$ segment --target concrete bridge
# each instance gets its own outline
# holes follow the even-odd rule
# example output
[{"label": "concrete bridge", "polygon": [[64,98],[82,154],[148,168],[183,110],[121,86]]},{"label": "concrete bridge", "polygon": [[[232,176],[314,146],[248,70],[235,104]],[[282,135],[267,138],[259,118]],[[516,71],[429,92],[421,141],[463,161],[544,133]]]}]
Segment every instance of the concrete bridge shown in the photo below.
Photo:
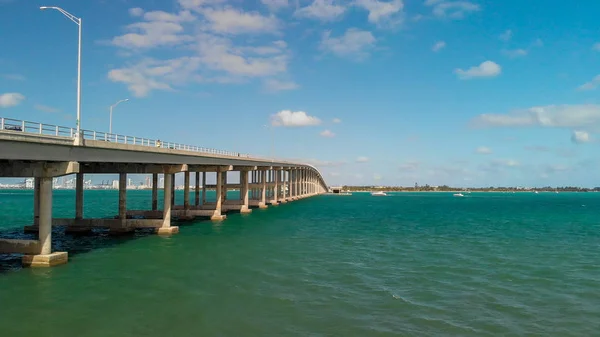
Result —
[{"label": "concrete bridge", "polygon": [[[263,208],[325,193],[328,187],[319,171],[311,165],[275,159],[261,158],[235,152],[222,151],[143,138],[83,130],[80,137],[75,137],[75,130],[70,128],[4,118],[0,118],[0,177],[34,177],[33,224],[24,228],[38,233],[38,240],[20,240],[0,239],[0,253],[23,253],[22,263],[26,266],[51,266],[66,263],[68,259],[68,252],[52,252],[51,231],[53,225],[66,226],[65,230],[69,232],[84,232],[96,227],[108,228],[110,233],[124,233],[140,228],[154,228],[159,235],[170,235],[178,232],[178,227],[172,225],[172,218],[187,219],[206,217],[214,221],[223,221],[229,211],[249,213],[256,207]],[[83,200],[84,174],[108,174],[119,174],[119,203],[118,214],[112,219],[94,219],[84,217]],[[76,173],[76,192],[75,219],[60,219],[52,217],[52,190],[53,178]],[[152,206],[150,210],[128,210],[126,203],[127,174],[152,174]],[[182,204],[176,204],[174,191],[175,181],[174,176],[177,172],[184,174],[184,199]],[[158,206],[158,175],[164,176],[164,202],[161,210]],[[226,182],[229,171],[239,172],[239,183],[233,184]],[[227,200],[227,190],[239,189],[239,199]],[[194,199],[190,200],[190,177],[193,173],[195,178]],[[207,202],[206,190],[215,190],[216,196],[215,202]],[[214,175],[216,184],[206,185],[207,175]]]}]

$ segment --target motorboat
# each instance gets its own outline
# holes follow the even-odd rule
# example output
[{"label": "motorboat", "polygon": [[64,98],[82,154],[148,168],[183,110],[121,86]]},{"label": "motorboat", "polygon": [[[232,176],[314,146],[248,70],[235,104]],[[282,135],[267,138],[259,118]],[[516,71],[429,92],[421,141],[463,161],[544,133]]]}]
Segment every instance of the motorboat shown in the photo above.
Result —
[{"label": "motorboat", "polygon": [[463,197],[465,196],[461,193],[456,193],[452,195],[455,197]]},{"label": "motorboat", "polygon": [[382,191],[377,191],[379,192],[371,192],[371,195],[374,196],[387,196],[387,194],[386,193]]}]

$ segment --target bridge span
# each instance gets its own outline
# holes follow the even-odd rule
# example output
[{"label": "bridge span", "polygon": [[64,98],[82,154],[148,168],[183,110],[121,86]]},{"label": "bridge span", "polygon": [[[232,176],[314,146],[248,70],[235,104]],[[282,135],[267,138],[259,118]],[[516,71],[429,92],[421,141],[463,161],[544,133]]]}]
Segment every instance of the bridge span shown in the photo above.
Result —
[{"label": "bridge span", "polygon": [[[118,234],[130,232],[138,228],[152,228],[160,235],[169,235],[177,233],[179,229],[171,223],[173,218],[186,219],[205,217],[215,221],[224,221],[227,212],[251,213],[253,208],[265,208],[325,193],[328,189],[325,180],[318,170],[311,165],[272,158],[263,158],[240,153],[210,149],[149,139],[86,130],[82,130],[79,144],[74,143],[76,129],[4,118],[0,118],[0,177],[13,177],[34,178],[33,218],[32,225],[24,227],[26,231],[38,232],[38,240],[0,239],[0,253],[21,253],[23,265],[39,267],[59,265],[68,262],[68,252],[56,252],[52,251],[51,234],[52,226],[65,226],[66,232],[85,232],[98,227],[108,229],[110,233]],[[84,185],[84,174],[119,174],[119,201],[118,214],[112,219],[97,219],[84,217],[83,197]],[[66,219],[52,218],[52,200],[53,178],[71,174],[76,174],[76,187],[75,218]],[[126,207],[127,174],[152,174],[152,205],[150,210],[131,210]],[[175,177],[178,172],[184,175],[184,199],[182,204],[177,204],[175,198]],[[159,176],[164,177],[163,200],[162,210],[158,206],[158,186]],[[239,172],[239,183],[234,184],[228,183],[227,178],[230,171]],[[227,190],[240,190],[239,199],[231,200],[227,199]],[[206,190],[215,190],[215,201],[207,201]],[[207,175],[214,175],[215,185],[206,185]],[[195,187],[190,187],[190,175],[195,177]],[[190,201],[191,188],[195,197]]]}]

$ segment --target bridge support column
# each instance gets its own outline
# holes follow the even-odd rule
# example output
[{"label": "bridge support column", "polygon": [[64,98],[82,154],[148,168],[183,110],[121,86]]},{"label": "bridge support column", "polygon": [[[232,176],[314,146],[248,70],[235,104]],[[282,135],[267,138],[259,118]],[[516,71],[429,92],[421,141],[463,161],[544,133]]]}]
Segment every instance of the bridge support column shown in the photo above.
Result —
[{"label": "bridge support column", "polygon": [[221,194],[223,203],[226,199],[227,201],[227,194],[228,190],[227,186],[228,182],[228,173],[226,170],[224,173],[223,171],[222,177],[223,181],[222,182],[222,194]]},{"label": "bridge support column", "polygon": [[190,172],[186,171],[185,173],[184,171],[184,210],[188,211],[190,208]]},{"label": "bridge support column", "polygon": [[127,187],[127,173],[119,173],[119,203],[118,218],[121,223],[121,227],[112,227],[109,229],[109,233],[114,234],[122,234],[131,232],[135,229],[126,226],[127,214],[126,197]]},{"label": "bridge support column", "polygon": [[240,192],[240,198],[242,202],[242,206],[240,210],[240,213],[244,214],[251,213],[252,211],[249,207],[249,193],[248,189],[249,189],[248,185],[249,173],[247,170],[241,170],[240,173],[240,181],[241,185]]},{"label": "bridge support column", "polygon": [[[216,198],[215,209],[212,216],[211,215],[211,220],[216,221],[221,221],[225,219],[221,212],[224,195],[223,197],[224,181],[226,184],[226,176],[227,172],[222,172],[220,168],[217,168],[216,177]],[[225,189],[226,191],[226,186]]]},{"label": "bridge support column", "polygon": [[261,193],[261,200],[259,204],[259,208],[263,209],[268,207],[266,203],[266,195],[267,185],[266,178],[267,172],[266,170],[262,170],[261,172],[260,170],[260,179],[262,184]]},{"label": "bridge support column", "polygon": [[279,187],[278,183],[279,177],[279,169],[274,169],[271,171],[271,175],[273,184],[271,201],[270,203],[275,206],[279,205],[278,198]]},{"label": "bridge support column", "polygon": [[[22,258],[22,263],[24,266],[39,267],[49,267],[61,264],[67,263],[68,259],[68,252],[58,252],[52,253],[51,237],[52,223],[52,177],[35,178],[40,181],[39,186],[39,224],[37,248],[39,253],[34,255],[24,255]],[[34,250],[35,243],[29,243]]]},{"label": "bridge support column", "polygon": [[295,200],[298,200],[300,196],[300,173],[301,171],[297,168],[295,169],[294,180],[294,191],[295,189],[294,196]]},{"label": "bridge support column", "polygon": [[[171,204],[173,207],[176,203],[175,192],[175,174],[172,174],[170,186],[171,186],[170,192],[171,194]],[[165,179],[165,186],[166,184],[166,177]]]},{"label": "bridge support column", "polygon": [[194,195],[195,193],[194,202],[195,206],[199,206],[200,202],[200,191],[199,187],[200,183],[200,172],[195,172],[195,186]]},{"label": "bridge support column", "polygon": [[79,220],[83,219],[83,215],[84,189],[84,174],[82,173],[77,173],[76,176],[76,211],[75,220]]},{"label": "bridge support column", "polygon": [[202,205],[205,205],[206,203],[206,172],[203,172],[202,177]]},{"label": "bridge support column", "polygon": [[155,211],[158,209],[158,174],[153,172],[152,177],[152,210]]},{"label": "bridge support column", "polygon": [[163,217],[162,226],[156,230],[159,235],[169,235],[174,234],[179,232],[179,228],[176,226],[171,226],[171,213],[172,201],[171,199],[173,195],[172,192],[173,186],[174,174],[170,173],[164,173],[164,198]]},{"label": "bridge support column", "polygon": [[288,185],[287,179],[289,178],[289,170],[283,170],[282,173],[283,177],[282,182],[282,203],[286,203],[288,199],[288,195],[289,191],[287,189],[289,188]]},{"label": "bridge support column", "polygon": [[35,177],[37,178],[34,178],[34,218],[33,225],[35,226],[39,225],[39,220],[40,200],[40,178]]}]

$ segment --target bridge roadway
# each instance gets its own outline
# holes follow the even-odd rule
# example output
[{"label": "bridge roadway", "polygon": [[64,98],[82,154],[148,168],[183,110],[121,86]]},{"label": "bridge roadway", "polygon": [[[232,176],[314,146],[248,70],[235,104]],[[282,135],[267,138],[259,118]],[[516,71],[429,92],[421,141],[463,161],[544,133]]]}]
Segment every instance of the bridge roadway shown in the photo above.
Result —
[{"label": "bridge roadway", "polygon": [[[264,208],[324,193],[329,189],[319,171],[311,165],[280,160],[254,157],[244,154],[207,149],[146,139],[83,131],[80,145],[75,145],[72,128],[68,135],[58,127],[19,121],[20,128],[6,126],[11,120],[0,118],[0,177],[34,177],[33,224],[24,228],[38,233],[38,240],[22,240],[0,239],[0,253],[21,253],[23,265],[38,267],[51,266],[66,263],[68,259],[68,252],[52,252],[51,233],[52,226],[65,226],[67,232],[86,232],[95,227],[108,228],[110,233],[118,234],[130,232],[138,228],[154,228],[159,235],[170,235],[178,232],[178,227],[172,225],[172,218],[187,219],[206,217],[214,221],[223,221],[229,211],[249,213],[256,207]],[[83,206],[84,174],[119,174],[119,210],[114,219],[99,219],[85,218]],[[76,173],[76,217],[71,219],[58,219],[52,217],[52,190],[53,178]],[[152,174],[152,210],[127,210],[126,191],[127,174]],[[184,174],[184,199],[182,204],[176,204],[174,190],[176,173]],[[158,209],[158,188],[159,174],[164,177],[164,201],[162,209]],[[226,182],[230,171],[239,172],[239,183],[233,184]],[[239,189],[239,199],[227,200],[227,190]],[[206,190],[215,190],[215,201],[207,201]],[[209,186],[206,182],[208,174],[215,176],[215,184]],[[190,187],[190,174],[195,174],[195,187]],[[190,189],[193,189],[194,201],[190,200]]]}]

